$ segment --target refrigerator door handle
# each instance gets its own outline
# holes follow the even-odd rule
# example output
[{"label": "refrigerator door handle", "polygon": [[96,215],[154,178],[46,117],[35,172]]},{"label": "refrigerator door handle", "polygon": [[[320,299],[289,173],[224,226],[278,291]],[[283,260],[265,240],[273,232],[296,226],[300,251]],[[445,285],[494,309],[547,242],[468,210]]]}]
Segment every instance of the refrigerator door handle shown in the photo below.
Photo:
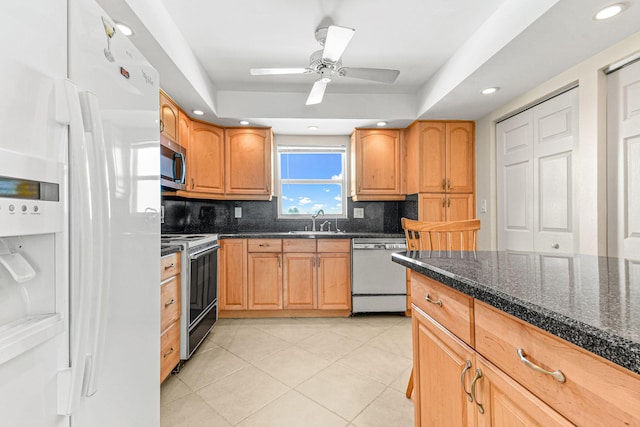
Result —
[{"label": "refrigerator door handle", "polygon": [[91,314],[92,286],[88,286],[95,280],[94,267],[94,235],[90,231],[95,227],[94,208],[91,197],[93,178],[90,170],[93,165],[92,147],[86,142],[78,89],[72,81],[66,80],[64,85],[68,101],[69,115],[69,158],[70,170],[69,174],[70,188],[70,244],[71,250],[70,287],[71,300],[69,329],[70,341],[70,367],[59,371],[57,375],[57,413],[61,415],[71,415],[75,408],[82,389],[86,361],[85,357],[88,337],[88,327]]},{"label": "refrigerator door handle", "polygon": [[92,181],[92,199],[96,208],[94,212],[98,220],[94,224],[93,230],[94,236],[94,267],[93,286],[91,310],[92,316],[89,331],[90,340],[87,358],[83,395],[90,396],[96,393],[98,380],[104,348],[110,279],[111,253],[111,229],[110,224],[111,214],[110,203],[111,175],[108,168],[108,159],[98,100],[95,94],[91,92],[81,92],[80,98],[85,131],[91,134],[92,144],[94,148],[94,162],[91,169],[94,173]]}]

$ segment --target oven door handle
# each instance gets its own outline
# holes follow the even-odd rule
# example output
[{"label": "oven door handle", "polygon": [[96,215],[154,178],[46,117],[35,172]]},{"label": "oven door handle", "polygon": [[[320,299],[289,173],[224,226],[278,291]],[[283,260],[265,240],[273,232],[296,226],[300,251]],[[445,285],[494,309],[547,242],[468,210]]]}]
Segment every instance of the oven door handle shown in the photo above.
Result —
[{"label": "oven door handle", "polygon": [[215,245],[194,254],[189,254],[189,258],[191,261],[196,260],[203,256],[220,248],[220,245]]}]

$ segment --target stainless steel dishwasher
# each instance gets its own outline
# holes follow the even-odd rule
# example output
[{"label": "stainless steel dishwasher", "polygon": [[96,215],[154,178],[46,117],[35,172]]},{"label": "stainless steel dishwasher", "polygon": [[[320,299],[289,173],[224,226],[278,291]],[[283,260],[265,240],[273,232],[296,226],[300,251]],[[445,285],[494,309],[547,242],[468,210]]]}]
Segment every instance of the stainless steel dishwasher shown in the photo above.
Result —
[{"label": "stainless steel dishwasher", "polygon": [[391,255],[395,252],[406,251],[406,242],[404,238],[354,238],[352,242],[352,313],[381,312],[406,312],[406,277],[405,268],[391,260]]}]

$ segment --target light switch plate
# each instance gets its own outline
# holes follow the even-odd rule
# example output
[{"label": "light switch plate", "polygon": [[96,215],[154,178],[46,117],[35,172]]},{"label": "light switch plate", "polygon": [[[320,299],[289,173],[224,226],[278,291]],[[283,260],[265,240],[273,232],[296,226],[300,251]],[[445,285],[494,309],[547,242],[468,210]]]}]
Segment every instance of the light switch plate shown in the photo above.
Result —
[{"label": "light switch plate", "polygon": [[234,211],[235,217],[236,218],[242,218],[242,207],[235,207],[235,213]]},{"label": "light switch plate", "polygon": [[353,211],[353,217],[356,218],[364,218],[364,208],[354,208]]},{"label": "light switch plate", "polygon": [[488,200],[484,199],[482,200],[481,201],[480,208],[480,212],[482,213],[486,213],[487,211],[487,201]]}]

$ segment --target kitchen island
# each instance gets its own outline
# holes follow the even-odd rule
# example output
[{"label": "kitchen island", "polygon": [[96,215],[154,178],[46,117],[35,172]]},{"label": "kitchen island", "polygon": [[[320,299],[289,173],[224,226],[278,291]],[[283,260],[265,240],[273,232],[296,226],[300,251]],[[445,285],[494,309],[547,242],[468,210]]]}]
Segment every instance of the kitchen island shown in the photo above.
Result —
[{"label": "kitchen island", "polygon": [[[452,401],[458,403],[447,405],[461,425],[499,425],[499,418],[542,421],[557,425],[567,421],[581,425],[593,424],[595,420],[602,420],[603,425],[640,425],[640,269],[640,262],[595,256],[496,252],[445,252],[411,251],[392,255],[392,260],[410,269],[414,318],[414,376],[416,384],[416,425],[439,425],[433,409]],[[435,394],[432,383],[440,388],[448,371],[456,383],[449,392],[458,394],[455,399],[445,393]]]}]

